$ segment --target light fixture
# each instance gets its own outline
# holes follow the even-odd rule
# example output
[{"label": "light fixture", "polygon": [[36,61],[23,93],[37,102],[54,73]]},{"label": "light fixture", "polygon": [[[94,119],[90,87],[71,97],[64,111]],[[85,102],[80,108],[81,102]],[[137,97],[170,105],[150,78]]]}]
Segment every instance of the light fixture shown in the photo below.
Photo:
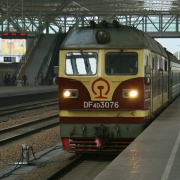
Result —
[{"label": "light fixture", "polygon": [[78,98],[79,96],[79,91],[76,89],[65,89],[64,88],[63,93],[64,98]]},{"label": "light fixture", "polygon": [[133,90],[129,92],[130,97],[132,97],[132,98],[137,96],[137,91]]},{"label": "light fixture", "polygon": [[123,89],[123,95],[122,93],[123,97],[124,98],[137,98],[138,96],[138,91],[133,89]]},{"label": "light fixture", "polygon": [[110,35],[108,31],[104,30],[99,30],[96,34],[96,39],[98,43],[103,44],[108,43],[110,40]]},{"label": "light fixture", "polygon": [[70,90],[69,92],[68,90],[64,92],[64,97],[69,97],[71,93],[70,94]]}]

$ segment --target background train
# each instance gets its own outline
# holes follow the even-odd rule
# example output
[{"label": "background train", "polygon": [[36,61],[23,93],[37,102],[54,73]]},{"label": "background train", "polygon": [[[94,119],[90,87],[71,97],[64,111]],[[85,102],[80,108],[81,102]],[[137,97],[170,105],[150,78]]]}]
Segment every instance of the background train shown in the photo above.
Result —
[{"label": "background train", "polygon": [[142,132],[157,114],[179,95],[180,91],[180,62],[171,53],[166,51],[159,43],[145,33],[133,27],[121,25],[116,21],[109,23],[104,21],[99,24],[95,24],[92,20],[90,26],[73,29],[67,35],[60,48],[59,59],[59,83],[60,131],[63,147],[66,150],[78,153],[116,153],[121,151],[126,147]]}]

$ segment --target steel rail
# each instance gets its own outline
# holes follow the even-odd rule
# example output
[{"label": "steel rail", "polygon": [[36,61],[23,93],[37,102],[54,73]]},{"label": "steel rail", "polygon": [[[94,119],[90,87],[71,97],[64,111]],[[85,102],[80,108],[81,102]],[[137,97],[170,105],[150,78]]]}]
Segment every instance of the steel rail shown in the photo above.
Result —
[{"label": "steel rail", "polygon": [[10,106],[5,108],[1,108],[0,111],[0,117],[8,115],[15,113],[24,111],[25,110],[30,110],[43,107],[45,106],[49,106],[53,105],[58,104],[58,100],[50,100],[52,101],[40,102],[22,104],[18,106],[17,105],[13,106]]},{"label": "steel rail", "polygon": [[[15,127],[5,129],[1,131],[0,132],[1,134],[5,134],[5,131],[7,134],[8,130],[12,133],[13,129],[15,132],[15,130],[24,128],[28,126],[37,124],[42,123],[43,123],[43,125],[42,126],[33,128],[29,130],[25,130],[27,131],[22,133],[20,132],[14,134],[16,135],[12,135],[6,138],[1,139],[0,142],[0,146],[4,145],[13,141],[21,139],[28,136],[32,135],[36,133],[38,133],[43,130],[49,129],[59,125],[59,121],[55,120],[53,120],[59,116],[57,115],[53,115],[53,116],[41,119],[41,120],[36,121],[24,124],[17,126],[13,126]],[[48,124],[44,124],[44,122],[47,121],[51,121],[49,120],[53,121]]]},{"label": "steel rail", "polygon": [[[89,177],[90,174],[88,173],[92,173],[93,170],[91,170],[97,167],[97,166],[100,167],[99,170],[100,171],[105,168],[108,164],[114,160],[117,155],[109,155],[111,156],[103,155],[94,155],[90,154],[90,156],[81,154],[81,155],[74,160],[69,163],[63,167],[58,170],[53,172],[49,177],[46,177],[47,180],[50,180],[61,179],[61,177],[65,179],[66,179],[66,175],[69,176],[68,173],[71,173],[70,176],[77,176],[77,177],[74,177],[74,179],[81,179],[83,177],[81,175]],[[81,178],[79,178],[77,172],[77,168],[78,169],[82,169],[82,165],[84,168],[82,171],[83,172],[78,174]],[[97,173],[98,175],[98,172],[96,172],[95,175],[95,177]],[[91,174],[93,178],[94,175]],[[75,170],[75,171],[73,170],[74,168]],[[80,171],[78,171],[78,172],[82,172]],[[39,179],[42,180],[42,179],[43,178]],[[83,163],[85,164],[80,164]],[[69,160],[67,161],[69,162]],[[66,164],[66,162],[64,163]],[[87,165],[88,163],[88,167]],[[87,169],[87,173],[86,171]]]},{"label": "steel rail", "polygon": [[[76,166],[84,160],[84,155],[75,155],[74,159],[75,158],[76,159],[70,160],[70,163],[68,159],[69,164],[68,162],[65,166],[58,170],[53,172],[51,175],[48,175],[50,176],[45,179],[49,180],[53,180],[58,179],[66,174]],[[44,179],[39,179],[42,180]]]},{"label": "steel rail", "polygon": [[39,123],[44,122],[49,120],[49,118],[56,118],[60,115],[56,114],[58,115],[54,115],[50,117],[43,118],[33,121],[25,123],[19,125],[11,126],[11,127],[0,130],[0,135],[8,132],[16,130],[22,128],[33,125]]}]

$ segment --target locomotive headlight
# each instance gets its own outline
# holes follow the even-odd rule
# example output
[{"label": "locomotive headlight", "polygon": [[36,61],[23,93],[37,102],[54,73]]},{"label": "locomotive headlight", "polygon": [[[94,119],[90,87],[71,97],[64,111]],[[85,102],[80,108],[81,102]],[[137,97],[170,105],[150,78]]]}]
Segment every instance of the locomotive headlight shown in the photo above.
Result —
[{"label": "locomotive headlight", "polygon": [[133,97],[137,97],[137,93],[138,94],[136,90],[133,90],[129,92],[130,97],[135,98]]},{"label": "locomotive headlight", "polygon": [[138,91],[133,89],[123,89],[123,98],[137,98],[138,96]]},{"label": "locomotive headlight", "polygon": [[64,97],[69,97],[71,93],[67,90],[67,91],[64,92]]},{"label": "locomotive headlight", "polygon": [[78,98],[79,94],[79,91],[76,89],[65,89],[64,88],[63,93],[64,98]]}]

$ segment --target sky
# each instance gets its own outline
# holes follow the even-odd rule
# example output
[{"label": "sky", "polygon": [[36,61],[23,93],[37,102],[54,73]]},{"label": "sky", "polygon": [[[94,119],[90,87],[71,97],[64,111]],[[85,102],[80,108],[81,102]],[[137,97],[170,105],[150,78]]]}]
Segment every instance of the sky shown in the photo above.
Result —
[{"label": "sky", "polygon": [[180,38],[155,38],[156,42],[157,41],[164,47],[173,54],[177,52],[179,48],[180,51]]}]

